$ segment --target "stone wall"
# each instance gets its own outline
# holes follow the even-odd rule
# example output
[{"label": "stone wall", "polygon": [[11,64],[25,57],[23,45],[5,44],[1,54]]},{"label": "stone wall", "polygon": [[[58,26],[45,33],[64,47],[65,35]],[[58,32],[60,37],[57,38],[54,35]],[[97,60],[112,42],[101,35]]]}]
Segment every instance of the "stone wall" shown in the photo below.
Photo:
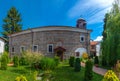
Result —
[{"label": "stone wall", "polygon": [[[50,31],[43,31],[31,32],[24,34],[22,34],[14,36],[10,36],[9,39],[9,49],[10,47],[9,51],[11,55],[11,56],[15,54],[20,54],[20,48],[21,46],[25,46],[27,50],[32,48],[32,45],[38,45],[38,52],[40,52],[45,55],[48,56],[53,57],[54,55],[54,53],[47,53],[47,45],[49,44],[53,44],[53,47],[56,48],[59,44],[60,43],[62,47],[66,49],[66,51],[64,55],[64,58],[68,58],[70,55],[74,55],[75,54],[75,50],[78,48],[83,47],[81,48],[86,48],[89,53],[89,48],[90,44],[89,46],[90,42],[89,44],[90,40],[89,42],[90,38],[89,33],[77,32],[73,31],[61,30],[52,30]],[[80,42],[80,35],[84,35],[85,37],[85,42]],[[14,53],[11,52],[13,46],[14,48]]]}]

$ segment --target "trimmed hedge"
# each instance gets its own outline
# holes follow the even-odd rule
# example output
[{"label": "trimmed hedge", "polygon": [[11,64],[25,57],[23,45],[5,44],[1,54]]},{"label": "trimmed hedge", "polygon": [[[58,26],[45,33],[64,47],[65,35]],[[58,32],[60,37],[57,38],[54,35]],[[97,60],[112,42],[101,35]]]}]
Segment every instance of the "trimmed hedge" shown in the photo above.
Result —
[{"label": "trimmed hedge", "polygon": [[94,64],[99,64],[99,61],[98,56],[95,56],[94,60]]},{"label": "trimmed hedge", "polygon": [[85,72],[84,81],[92,81],[93,75],[93,70],[92,72],[93,66],[93,64],[91,60],[88,60],[85,65]]},{"label": "trimmed hedge", "polygon": [[8,58],[7,57],[4,53],[1,57],[1,69],[3,70],[7,70],[7,68]]},{"label": "trimmed hedge", "polygon": [[80,58],[76,58],[74,68],[75,66],[75,72],[79,72],[81,69],[81,67]]},{"label": "trimmed hedge", "polygon": [[70,67],[74,67],[75,56],[74,58],[74,56],[70,56],[69,63]]},{"label": "trimmed hedge", "polygon": [[14,67],[18,67],[19,65],[19,60],[18,56],[14,56],[13,59]]}]

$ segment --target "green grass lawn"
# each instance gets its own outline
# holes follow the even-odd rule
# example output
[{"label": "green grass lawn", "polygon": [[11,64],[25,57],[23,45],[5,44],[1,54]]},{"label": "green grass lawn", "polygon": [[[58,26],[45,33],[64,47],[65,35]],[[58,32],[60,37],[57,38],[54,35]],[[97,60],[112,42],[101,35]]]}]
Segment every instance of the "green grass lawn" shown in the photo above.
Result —
[{"label": "green grass lawn", "polygon": [[[61,63],[56,69],[51,72],[52,75],[54,79],[51,81],[84,81],[84,70],[86,69],[83,68],[82,67],[80,72],[74,72],[74,68],[70,67],[69,67],[68,63]],[[26,66],[22,66],[18,68],[12,67],[8,67],[8,70],[4,71],[5,70],[0,70],[0,81],[14,81],[16,77],[22,75],[26,76],[27,80],[30,81],[34,81],[33,78],[33,74],[34,70],[31,71],[31,73],[30,73],[30,69],[25,67]],[[95,73],[94,72],[94,76],[92,81],[101,81],[103,77],[104,76],[99,75]]]},{"label": "green grass lawn", "polygon": [[[59,68],[53,71],[53,76],[56,78],[52,81],[84,81],[84,73],[85,69],[82,67],[80,72],[74,72],[74,68],[73,67],[69,67],[69,65],[67,64],[62,64],[58,67]],[[91,81],[102,81],[103,78],[104,77],[95,73],[93,73],[93,80]]]},{"label": "green grass lawn", "polygon": [[30,70],[22,66],[17,68],[15,67],[8,67],[8,69],[6,70],[0,70],[0,81],[14,81],[16,77],[22,75],[26,76],[27,80],[29,81],[33,81],[33,72],[32,70],[30,74]]}]

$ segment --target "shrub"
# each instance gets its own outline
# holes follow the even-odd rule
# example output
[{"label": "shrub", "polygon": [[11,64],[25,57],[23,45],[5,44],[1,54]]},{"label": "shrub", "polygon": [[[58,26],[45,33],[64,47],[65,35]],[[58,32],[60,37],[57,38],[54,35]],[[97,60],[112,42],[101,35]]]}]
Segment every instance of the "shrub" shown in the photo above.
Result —
[{"label": "shrub", "polygon": [[60,61],[60,58],[57,56],[55,56],[54,59],[56,65],[57,67]]},{"label": "shrub", "polygon": [[99,61],[98,56],[95,56],[94,60],[94,64],[99,64]]},{"label": "shrub", "polygon": [[73,67],[75,67],[75,71],[78,72],[79,72],[81,68],[80,59],[81,58],[76,58],[75,62],[75,66]]},{"label": "shrub", "polygon": [[82,55],[82,59],[81,57],[82,60],[81,61],[85,63],[88,59],[88,55],[85,51]]},{"label": "shrub", "polygon": [[33,77],[34,81],[38,80],[37,79],[38,72],[36,70],[33,74]]},{"label": "shrub", "polygon": [[102,66],[106,66],[107,64],[107,60],[104,55],[103,57],[102,55],[102,61],[101,62]]},{"label": "shrub", "polygon": [[84,64],[85,63],[89,60],[87,59],[81,58],[81,60]]},{"label": "shrub", "polygon": [[6,56],[7,62],[8,64],[9,60],[9,57],[8,52],[7,53],[6,51],[2,53]]},{"label": "shrub", "polygon": [[117,60],[116,67],[116,71],[119,72],[120,72],[120,60]]},{"label": "shrub", "polygon": [[120,60],[117,60],[117,62],[115,66],[114,71],[119,78],[120,78]]},{"label": "shrub", "polygon": [[34,69],[39,70],[37,69],[41,69],[41,67],[40,62],[34,62],[36,63],[32,63],[31,67]]},{"label": "shrub", "polygon": [[21,76],[16,77],[15,81],[28,81],[25,76],[21,75]]},{"label": "shrub", "polygon": [[25,58],[25,57],[22,56],[19,61],[19,64],[22,65],[27,65],[28,63]]},{"label": "shrub", "polygon": [[112,70],[108,70],[104,76],[103,80],[101,81],[119,81],[119,80],[115,74]]},{"label": "shrub", "polygon": [[13,59],[14,67],[18,67],[19,65],[19,60],[18,56],[14,56]]},{"label": "shrub", "polygon": [[40,67],[41,65],[42,70],[53,70],[56,66],[54,59],[46,57],[42,58],[40,62]]},{"label": "shrub", "polygon": [[88,59],[88,55],[85,51],[82,55],[83,60],[84,59]]},{"label": "shrub", "polygon": [[70,56],[69,63],[69,64],[72,68],[74,66],[74,62],[75,58],[74,56]]},{"label": "shrub", "polygon": [[1,57],[1,68],[2,70],[6,70],[7,68],[7,60],[8,62],[6,55],[4,53]]},{"label": "shrub", "polygon": [[[40,60],[43,56],[43,54],[35,52],[30,52],[32,51],[28,50],[27,51],[22,54],[22,55],[24,58],[26,62],[27,63],[31,66],[29,67],[32,67],[32,65],[40,62]],[[33,67],[35,67],[34,65]]]},{"label": "shrub", "polygon": [[93,74],[92,67],[93,69],[93,64],[91,60],[88,60],[85,64],[85,73],[84,80],[87,81],[92,81]]}]

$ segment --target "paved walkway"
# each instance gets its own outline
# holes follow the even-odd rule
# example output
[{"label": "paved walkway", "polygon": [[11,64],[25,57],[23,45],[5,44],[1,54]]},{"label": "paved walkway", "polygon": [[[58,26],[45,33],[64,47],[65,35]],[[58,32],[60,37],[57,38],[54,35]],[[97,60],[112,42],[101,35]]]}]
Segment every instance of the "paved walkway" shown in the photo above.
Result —
[{"label": "paved walkway", "polygon": [[[96,73],[104,76],[104,75],[107,71],[107,69],[100,68],[95,66],[93,66],[93,71]],[[81,63],[81,66],[85,67],[85,63]]]}]

